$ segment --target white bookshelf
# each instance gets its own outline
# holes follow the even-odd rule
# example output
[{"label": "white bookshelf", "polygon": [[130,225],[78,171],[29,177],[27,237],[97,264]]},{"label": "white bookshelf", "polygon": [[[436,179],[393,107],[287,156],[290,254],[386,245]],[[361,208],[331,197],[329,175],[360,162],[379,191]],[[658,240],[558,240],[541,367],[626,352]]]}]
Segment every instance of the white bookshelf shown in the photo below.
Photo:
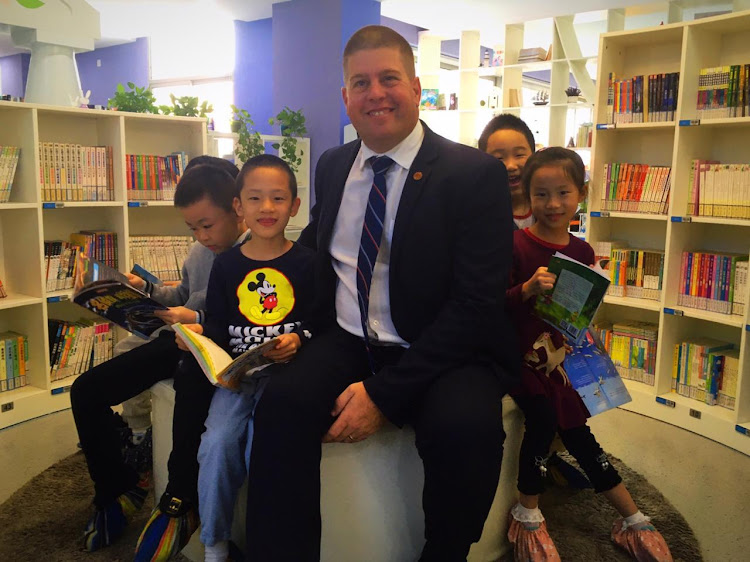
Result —
[{"label": "white bookshelf", "polygon": [[[659,324],[655,386],[625,381],[634,400],[623,408],[690,430],[750,455],[750,439],[746,434],[750,428],[750,319],[747,312],[741,317],[688,308],[677,304],[682,252],[689,250],[722,251],[750,254],[750,220],[731,219],[716,217],[686,217],[689,192],[690,161],[697,158],[714,159],[729,163],[750,162],[750,117],[695,121],[698,77],[700,68],[750,62],[750,11],[638,30],[607,33],[601,36],[594,123],[606,124],[607,75],[613,71],[619,79],[654,73],[680,72],[678,102],[675,121],[669,122],[618,125],[608,128],[596,127],[592,163],[591,194],[589,198],[588,241],[623,240],[631,246],[665,250],[665,267],[661,302],[607,296],[598,316],[609,321],[642,320]],[[686,339],[707,336],[733,343],[740,351],[740,368],[735,411],[705,403],[670,392],[674,345]],[[643,215],[636,213],[601,212],[603,166],[614,161],[672,166],[671,196],[667,215]]]},{"label": "white bookshelf", "polygon": [[[69,235],[82,229],[102,229],[117,232],[119,269],[124,271],[129,261],[128,238],[132,235],[146,234],[165,235],[189,233],[171,202],[148,202],[145,206],[131,207],[126,200],[125,153],[168,154],[174,151],[185,151],[189,158],[208,152],[205,119],[134,114],[118,112],[55,107],[23,103],[0,102],[0,145],[14,145],[22,149],[9,204],[0,204],[0,276],[9,295],[0,300],[0,331],[13,330],[28,335],[29,355],[28,385],[19,389],[0,393],[0,429],[52,412],[70,408],[69,392],[74,376],[56,382],[50,380],[47,320],[51,318],[75,320],[90,314],[69,301],[71,291],[46,292],[43,241],[51,239],[69,239]],[[38,142],[57,142],[113,146],[115,200],[110,202],[42,202],[39,175]]]}]

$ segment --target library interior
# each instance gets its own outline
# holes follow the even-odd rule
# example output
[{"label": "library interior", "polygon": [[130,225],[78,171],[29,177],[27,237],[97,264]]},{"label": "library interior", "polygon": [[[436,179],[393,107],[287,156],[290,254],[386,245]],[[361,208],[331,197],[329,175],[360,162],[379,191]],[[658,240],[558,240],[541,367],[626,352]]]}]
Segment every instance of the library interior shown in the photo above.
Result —
[{"label": "library interior", "polygon": [[[581,165],[583,180],[562,234],[594,255],[582,274],[564,258],[554,264],[557,275],[522,305],[565,344],[545,343],[546,366],[534,371],[541,349],[521,350],[523,379],[531,371],[552,380],[556,368],[585,411],[604,457],[598,464],[616,467],[646,519],[628,519],[610,493],[572,453],[559,409],[546,394],[559,433],[546,457],[534,457],[548,493],[529,506],[521,481],[530,427],[528,407],[510,386],[503,390],[497,485],[466,555],[431,557],[425,461],[418,429],[366,399],[386,423],[376,432],[320,447],[320,561],[496,560],[747,560],[750,538],[743,525],[750,498],[750,139],[750,0],[573,0],[567,3],[497,0],[8,0],[0,3],[0,475],[0,560],[121,560],[235,560],[296,559],[258,554],[251,543],[252,470],[269,444],[253,431],[253,413],[272,375],[244,376],[253,400],[240,456],[243,469],[229,512],[231,540],[208,541],[199,475],[194,499],[175,492],[173,465],[182,434],[179,377],[188,362],[204,369],[210,390],[191,451],[204,453],[219,393],[228,389],[218,372],[237,358],[242,328],[220,345],[192,333],[212,324],[212,282],[231,255],[242,255],[256,269],[250,253],[273,236],[295,248],[327,242],[309,262],[311,280],[339,275],[323,307],[346,332],[343,309],[351,292],[355,328],[373,378],[380,376],[376,351],[401,348],[387,376],[410,378],[420,353],[435,352],[431,362],[452,361],[469,353],[429,349],[428,344],[492,352],[516,341],[500,332],[488,342],[453,341],[391,315],[403,279],[389,262],[415,246],[394,241],[409,229],[415,240],[433,240],[423,217],[401,218],[405,205],[440,195],[407,195],[411,181],[435,185],[416,150],[436,137],[463,151],[483,151],[503,161],[513,215],[492,231],[560,253],[568,247],[545,239],[556,219],[545,217],[538,170],[563,169],[562,185],[576,184],[570,167]],[[516,279],[519,258],[510,245],[477,240],[479,250],[460,255],[458,238],[487,218],[479,213],[471,225],[446,224],[445,267],[414,254],[412,261],[451,277],[445,305],[465,303],[466,319],[492,305],[458,289],[482,289],[486,282],[462,279],[456,265],[501,248],[506,273],[495,297],[509,304],[515,282],[524,301],[536,276]],[[290,274],[249,271],[233,300],[248,323],[305,349],[310,333],[285,323],[284,299],[305,297]],[[357,115],[356,83],[346,73],[361,52],[382,53],[402,43],[364,43],[344,53],[349,37],[367,25],[397,33],[412,56],[381,72],[369,86],[390,103],[410,106]],[[253,212],[243,196],[249,179],[274,167],[282,171],[296,201],[278,228],[240,220]],[[334,205],[357,206],[353,234],[377,218],[376,264],[359,290],[364,246],[353,246],[351,257],[334,249],[348,232]],[[110,492],[95,474],[104,448],[141,479],[132,491],[115,491],[118,525],[103,498]],[[381,123],[403,119],[415,114],[408,130],[422,137],[404,169],[402,143],[379,152],[366,145]],[[380,175],[365,159],[398,148],[385,178],[407,183],[378,219],[371,205]],[[619,543],[612,525],[618,510],[625,519],[623,531],[658,528],[670,549],[658,556]],[[184,196],[191,179],[213,172],[233,186],[239,168],[236,196],[223,208],[214,195]],[[169,511],[172,549],[146,553],[155,519]],[[333,161],[346,152],[354,163],[337,197],[325,195]],[[233,218],[223,234],[212,234],[194,209],[202,202]],[[520,535],[556,545],[560,558],[519,553]],[[383,327],[368,318],[369,282],[384,290]],[[468,178],[465,192],[450,194],[443,216],[474,208]],[[113,430],[102,451],[89,433],[99,414]],[[215,461],[189,454],[196,475]],[[437,280],[416,303],[428,302],[444,285]],[[364,177],[370,199],[349,195]],[[564,147],[564,160],[549,161],[549,147]],[[507,308],[508,325],[526,323]],[[258,375],[270,360],[256,352]],[[165,349],[149,359],[144,349]],[[485,154],[481,163],[501,169]],[[298,540],[290,523],[287,541]]]}]

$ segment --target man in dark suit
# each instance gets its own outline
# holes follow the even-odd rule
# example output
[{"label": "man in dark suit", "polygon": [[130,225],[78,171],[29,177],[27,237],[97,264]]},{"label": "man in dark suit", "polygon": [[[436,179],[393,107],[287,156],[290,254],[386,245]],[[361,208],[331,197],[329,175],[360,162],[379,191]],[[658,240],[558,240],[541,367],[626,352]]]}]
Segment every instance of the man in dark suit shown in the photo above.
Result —
[{"label": "man in dark suit", "polygon": [[426,543],[420,560],[462,560],[479,537],[497,487],[503,444],[501,398],[517,379],[515,335],[502,310],[511,259],[512,223],[507,175],[501,163],[480,151],[442,139],[419,121],[420,81],[415,75],[412,50],[402,37],[386,27],[370,26],[357,31],[345,46],[343,101],[361,140],[325,152],[318,161],[315,185],[317,202],[300,241],[318,250],[316,288],[320,312],[314,338],[270,380],[256,411],[248,500],[248,553],[251,560],[317,560],[320,546],[320,474],[321,442],[356,442],[366,439],[388,420],[399,426],[407,423],[415,427],[417,447],[425,468],[424,506]]}]

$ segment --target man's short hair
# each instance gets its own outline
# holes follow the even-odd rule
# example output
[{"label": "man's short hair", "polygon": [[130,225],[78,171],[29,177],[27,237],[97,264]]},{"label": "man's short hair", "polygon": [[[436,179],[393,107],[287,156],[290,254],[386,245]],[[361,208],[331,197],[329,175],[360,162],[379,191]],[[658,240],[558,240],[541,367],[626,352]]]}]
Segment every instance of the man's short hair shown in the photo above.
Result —
[{"label": "man's short hair", "polygon": [[408,42],[398,33],[390,28],[379,25],[370,25],[362,28],[355,32],[347,42],[343,55],[343,69],[345,81],[347,77],[347,66],[348,58],[359,51],[366,50],[371,50],[381,48],[397,48],[400,54],[407,74],[410,79],[415,77],[415,65],[413,51]]},{"label": "man's short hair", "polygon": [[286,161],[275,155],[271,154],[261,154],[253,157],[246,161],[236,179],[236,191],[238,194],[242,191],[245,177],[254,170],[260,168],[273,168],[281,171],[288,177],[288,185],[293,199],[297,198],[298,192],[297,181],[294,173]]},{"label": "man's short hair", "polygon": [[176,188],[174,199],[174,205],[179,208],[185,208],[205,198],[211,200],[215,205],[228,212],[234,212],[233,203],[237,195],[235,181],[231,174],[226,170],[211,164],[198,164],[187,167]]}]

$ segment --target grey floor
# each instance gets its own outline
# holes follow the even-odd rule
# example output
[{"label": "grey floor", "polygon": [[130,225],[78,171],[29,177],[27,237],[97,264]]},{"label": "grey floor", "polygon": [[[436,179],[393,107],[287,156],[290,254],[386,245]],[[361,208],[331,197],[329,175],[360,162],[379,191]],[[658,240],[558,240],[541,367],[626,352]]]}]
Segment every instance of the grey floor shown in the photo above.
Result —
[{"label": "grey floor", "polygon": [[[660,489],[685,517],[700,541],[705,559],[709,562],[742,561],[750,559],[750,534],[746,529],[745,509],[750,507],[750,458],[709,440],[669,425],[628,412],[619,410],[603,414],[591,420],[592,429],[606,451],[618,457]],[[70,410],[33,420],[0,432],[0,503],[31,478],[59,460],[76,451],[76,434]]]}]

